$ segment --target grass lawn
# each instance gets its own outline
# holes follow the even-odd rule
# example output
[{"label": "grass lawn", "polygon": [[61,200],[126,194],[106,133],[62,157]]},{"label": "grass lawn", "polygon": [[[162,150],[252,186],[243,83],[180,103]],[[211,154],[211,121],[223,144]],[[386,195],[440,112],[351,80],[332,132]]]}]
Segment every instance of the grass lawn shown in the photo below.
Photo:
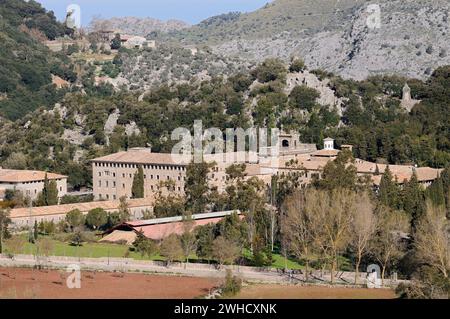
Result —
[{"label": "grass lawn", "polygon": [[[82,246],[73,246],[66,242],[48,238],[52,241],[52,249],[50,255],[57,256],[64,256],[88,258],[98,258],[102,257],[121,258],[126,257],[141,260],[158,260],[163,261],[166,259],[158,254],[151,257],[143,256],[140,253],[129,251],[129,246],[109,243],[87,242],[83,243]],[[27,235],[20,235],[24,237],[24,245],[15,253],[20,254],[36,254],[38,246],[27,241],[26,242]],[[285,269],[285,258],[278,254],[272,254],[273,261],[272,267],[274,268]],[[293,260],[287,259],[287,267],[290,269],[301,269],[304,267]],[[247,260],[251,260],[251,252],[246,248],[243,255]],[[6,241],[4,248],[5,253],[12,253],[8,246],[8,241]],[[190,257],[190,261],[194,262],[199,259],[194,255]]]}]

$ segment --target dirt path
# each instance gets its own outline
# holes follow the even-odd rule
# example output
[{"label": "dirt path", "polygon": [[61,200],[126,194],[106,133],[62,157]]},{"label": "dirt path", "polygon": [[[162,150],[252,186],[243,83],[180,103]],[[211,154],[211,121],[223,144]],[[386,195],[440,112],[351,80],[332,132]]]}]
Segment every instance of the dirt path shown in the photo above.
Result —
[{"label": "dirt path", "polygon": [[339,287],[333,288],[317,286],[313,286],[309,287],[305,286],[294,286],[272,285],[249,285],[251,286],[244,287],[237,298],[242,299],[391,299],[396,298],[394,291],[390,289],[374,289],[352,288],[345,288]]},{"label": "dirt path", "polygon": [[87,298],[92,299],[105,298],[112,299],[119,298],[132,299],[136,298],[161,299],[169,298],[182,299],[189,299],[208,294],[209,290],[219,284],[219,279],[186,277],[137,274],[123,274],[82,272],[81,289],[68,289],[65,282],[66,274],[62,277],[60,272],[54,270],[46,271],[18,268],[0,268],[0,298],[37,298],[42,299],[67,298],[72,299]]}]

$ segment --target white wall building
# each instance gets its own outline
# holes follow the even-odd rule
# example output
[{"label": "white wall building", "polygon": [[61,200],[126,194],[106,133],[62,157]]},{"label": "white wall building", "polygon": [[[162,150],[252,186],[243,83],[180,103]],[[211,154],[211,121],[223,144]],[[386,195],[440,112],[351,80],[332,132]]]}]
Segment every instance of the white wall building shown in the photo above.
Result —
[{"label": "white wall building", "polygon": [[24,170],[0,169],[0,187],[3,191],[0,193],[4,193],[5,189],[22,191],[24,195],[29,197],[33,200],[37,198],[38,194],[43,190],[45,177],[47,175],[48,180],[52,180],[56,181],[59,199],[67,193],[67,176],[53,173],[47,173],[42,171]]}]

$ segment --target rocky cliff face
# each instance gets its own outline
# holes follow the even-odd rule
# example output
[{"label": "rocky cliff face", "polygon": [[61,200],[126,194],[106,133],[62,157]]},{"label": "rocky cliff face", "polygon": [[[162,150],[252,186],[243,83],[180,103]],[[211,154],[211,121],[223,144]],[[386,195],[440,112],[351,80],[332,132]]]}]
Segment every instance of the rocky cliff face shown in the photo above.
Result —
[{"label": "rocky cliff face", "polygon": [[158,19],[150,18],[124,17],[115,17],[117,18],[105,19],[93,19],[90,26],[91,30],[103,29],[104,30],[114,30],[126,34],[145,36],[153,32],[169,32],[183,29],[189,27],[190,25],[183,21],[171,19],[173,20],[162,21]]},{"label": "rocky cliff face", "polygon": [[[321,68],[349,78],[360,80],[370,75],[383,74],[398,74],[410,77],[425,78],[437,67],[450,64],[450,24],[449,19],[450,5],[448,1],[396,0],[374,2],[370,1],[362,4],[357,2],[355,6],[341,13],[336,6],[336,15],[329,15],[318,24],[307,28],[289,29],[276,34],[267,33],[267,37],[254,38],[245,36],[213,45],[214,51],[226,55],[236,55],[251,60],[260,61],[268,57],[278,57],[287,59],[294,54],[303,57],[310,69]],[[369,28],[366,21],[375,14],[367,11],[370,4],[377,4],[380,9],[380,28]]]}]

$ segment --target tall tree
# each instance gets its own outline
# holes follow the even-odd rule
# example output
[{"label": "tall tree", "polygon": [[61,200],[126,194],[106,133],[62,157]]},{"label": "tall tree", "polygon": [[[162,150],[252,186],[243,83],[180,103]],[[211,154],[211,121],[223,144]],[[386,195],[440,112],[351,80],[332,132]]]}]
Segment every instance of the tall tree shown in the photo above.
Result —
[{"label": "tall tree", "polygon": [[450,223],[446,216],[445,210],[443,205],[437,206],[430,201],[427,201],[427,208],[425,213],[416,224],[416,231],[414,244],[419,257],[424,264],[430,265],[438,270],[447,279],[450,269],[450,237],[449,239]]},{"label": "tall tree", "polygon": [[399,204],[399,190],[396,182],[394,181],[392,173],[388,165],[385,170],[381,178],[379,189],[379,199],[382,205],[389,207],[393,209],[398,209],[400,205]]},{"label": "tall tree", "polygon": [[406,213],[411,216],[411,221],[412,231],[415,232],[416,225],[425,212],[425,202],[424,191],[422,187],[418,181],[416,172],[414,172],[410,180],[405,185],[402,193],[403,204],[403,208]]},{"label": "tall tree", "polygon": [[141,164],[138,168],[137,172],[134,174],[132,186],[132,198],[144,198],[144,174],[142,165]]},{"label": "tall tree", "polygon": [[213,242],[215,238],[214,235],[214,229],[215,227],[212,223],[207,225],[197,227],[196,232],[197,242],[196,253],[198,257],[203,258],[209,261],[213,258]]},{"label": "tall tree", "polygon": [[189,211],[194,214],[199,213],[205,212],[206,208],[209,203],[208,196],[210,189],[208,183],[208,175],[210,171],[214,164],[205,162],[197,163],[192,162],[187,166],[186,173],[186,184],[185,188],[186,198],[186,206]]},{"label": "tall tree", "polygon": [[320,248],[322,255],[330,262],[331,268],[331,283],[333,283],[339,254],[348,244],[351,239],[350,233],[352,218],[352,212],[355,208],[355,201],[356,193],[345,189],[338,189],[331,191],[320,191],[310,192],[307,199],[310,203],[311,210],[317,220],[317,223],[321,226],[316,233],[316,240]]},{"label": "tall tree", "polygon": [[438,178],[426,189],[426,197],[431,200],[434,205],[439,206],[443,205],[444,206],[446,205],[446,201],[444,187],[443,177],[442,176]]},{"label": "tall tree", "polygon": [[309,206],[312,202],[306,199],[309,195],[305,194],[305,191],[296,191],[286,199],[282,207],[283,216],[281,219],[281,234],[283,238],[282,242],[286,251],[292,254],[298,259],[305,261],[305,278],[307,282],[309,279],[309,269],[311,261],[314,259],[316,236],[319,227],[316,216],[313,211]]},{"label": "tall tree", "polygon": [[190,255],[196,251],[197,239],[193,231],[195,223],[190,214],[187,214],[183,216],[182,225],[183,223],[183,232],[180,237],[180,240],[183,252],[183,256],[185,260],[186,264],[187,262],[188,264]]},{"label": "tall tree", "polygon": [[388,207],[380,205],[377,209],[377,218],[379,226],[370,246],[372,254],[380,264],[382,269],[381,274],[381,278],[384,285],[385,274],[388,267],[392,265],[393,261],[404,255],[405,245],[403,236],[406,236],[410,229],[409,220],[406,214],[401,211],[395,211]]},{"label": "tall tree", "polygon": [[377,228],[377,220],[374,211],[374,207],[370,199],[370,196],[366,193],[357,195],[355,205],[352,211],[353,216],[352,217],[351,227],[350,231],[352,239],[349,245],[353,248],[356,257],[355,268],[355,284],[358,284],[359,270],[362,258],[367,253],[370,242],[374,235]]},{"label": "tall tree", "polygon": [[1,209],[0,210],[0,254],[3,253],[3,246],[4,240],[10,237],[10,234],[8,230],[8,225],[11,223],[10,214],[9,210]]},{"label": "tall tree", "polygon": [[49,181],[47,174],[45,174],[43,190],[39,193],[37,198],[36,201],[36,205],[39,206],[46,206],[57,205],[59,200],[58,199],[58,191],[56,181],[52,180],[53,181]]}]

